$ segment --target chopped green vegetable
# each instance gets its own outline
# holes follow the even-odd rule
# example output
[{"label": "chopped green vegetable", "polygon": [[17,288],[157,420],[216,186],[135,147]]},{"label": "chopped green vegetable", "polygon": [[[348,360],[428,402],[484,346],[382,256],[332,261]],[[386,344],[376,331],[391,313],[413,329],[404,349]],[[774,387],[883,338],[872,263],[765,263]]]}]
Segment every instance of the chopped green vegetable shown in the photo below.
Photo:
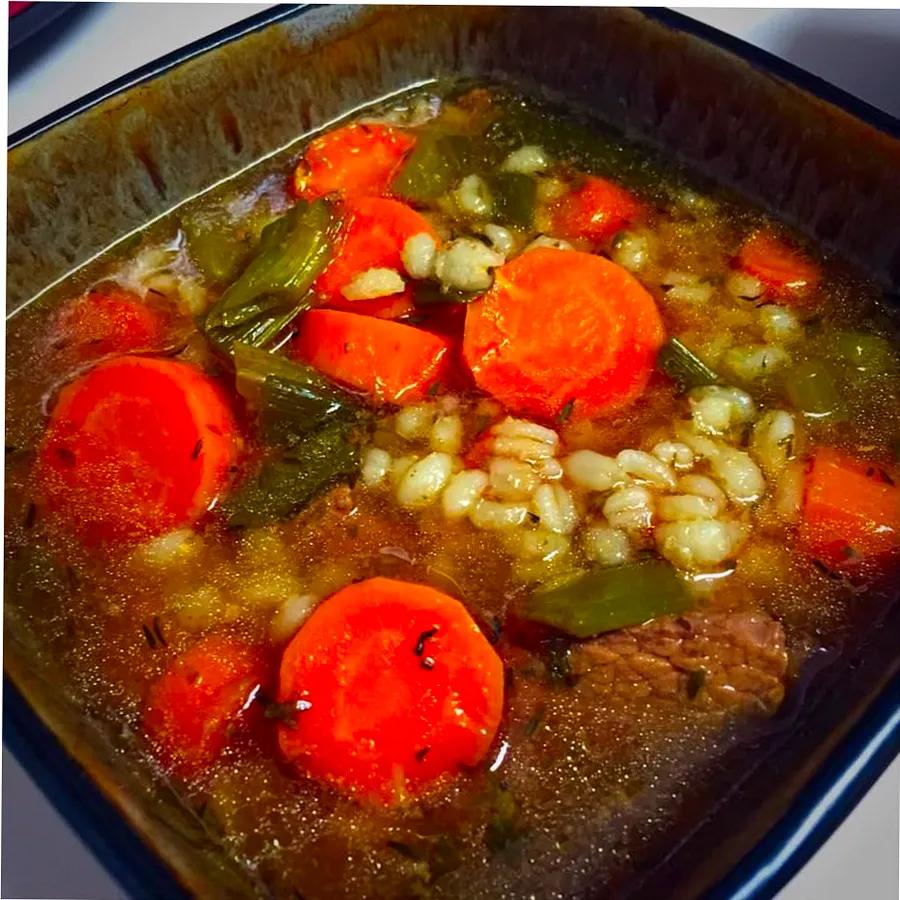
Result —
[{"label": "chopped green vegetable", "polygon": [[670,377],[678,382],[686,390],[697,387],[722,383],[721,377],[682,343],[678,338],[673,337],[660,349],[657,359],[657,367]]},{"label": "chopped green vegetable", "polygon": [[486,129],[485,138],[497,148],[502,157],[524,145],[540,145],[554,160],[572,165],[576,168],[589,174],[618,178],[624,177],[632,184],[658,185],[663,180],[660,169],[643,149],[623,142],[619,136],[601,122],[587,122],[573,117],[564,110],[554,108],[552,104],[538,106],[531,103],[507,99],[495,121]]},{"label": "chopped green vegetable", "polygon": [[291,443],[319,427],[325,421],[336,417],[347,419],[356,417],[362,407],[353,395],[337,387],[313,368],[293,362],[279,355],[238,343],[233,346],[237,389],[259,413],[263,437],[271,443]]},{"label": "chopped green vegetable", "polygon": [[254,475],[225,502],[224,509],[229,528],[256,527],[276,520],[288,518],[300,510],[324,489],[355,473],[359,467],[359,445],[353,438],[354,425],[343,421],[336,421],[296,442],[292,447],[265,461]]},{"label": "chopped green vegetable", "polygon": [[326,200],[317,200],[312,203],[298,202],[288,213],[266,226],[262,233],[257,254],[240,276],[228,289],[207,315],[205,326],[211,341],[228,350],[235,341],[242,341],[252,346],[262,346],[310,305],[309,288],[330,259],[333,243],[339,224],[339,218]]},{"label": "chopped green vegetable", "polygon": [[188,253],[191,259],[207,279],[218,284],[229,282],[235,278],[246,261],[252,245],[248,239],[239,240],[234,233],[234,225],[223,216],[216,217],[195,215],[182,219],[182,227],[185,233]]},{"label": "chopped green vegetable", "polygon": [[605,632],[643,623],[655,617],[682,612],[690,607],[691,601],[685,586],[670,565],[657,559],[615,567],[595,569],[559,586],[535,591],[524,603],[520,612],[523,618],[549,625],[577,638],[586,638]]},{"label": "chopped green vegetable", "polygon": [[795,365],[785,373],[784,383],[787,395],[792,404],[805,415],[814,419],[826,419],[839,420],[845,418],[846,414],[844,399],[832,365],[823,359],[810,359]]},{"label": "chopped green vegetable", "polygon": [[485,828],[484,841],[490,852],[496,854],[505,850],[525,836],[527,830],[522,826],[520,807],[514,796],[505,785],[501,784],[494,789],[492,803],[495,812]]},{"label": "chopped green vegetable", "polygon": [[900,368],[900,360],[896,351],[887,339],[871,333],[847,331],[839,331],[828,336],[827,340],[828,348],[834,356],[851,368],[861,373],[878,376],[883,375],[896,374]]},{"label": "chopped green vegetable", "polygon": [[390,840],[386,842],[387,846],[405,858],[423,863],[427,871],[424,875],[425,882],[430,883],[458,868],[462,861],[462,853],[457,841],[445,835],[434,838],[412,835],[406,841]]},{"label": "chopped green vegetable", "polygon": [[503,224],[526,227],[530,227],[533,220],[536,201],[537,184],[534,178],[526,174],[502,172],[486,176],[485,180],[493,200],[492,221]]},{"label": "chopped green vegetable", "polygon": [[477,139],[469,135],[451,134],[423,135],[393,181],[392,192],[399,197],[410,202],[424,202],[436,199],[451,189],[465,176],[482,167]]}]

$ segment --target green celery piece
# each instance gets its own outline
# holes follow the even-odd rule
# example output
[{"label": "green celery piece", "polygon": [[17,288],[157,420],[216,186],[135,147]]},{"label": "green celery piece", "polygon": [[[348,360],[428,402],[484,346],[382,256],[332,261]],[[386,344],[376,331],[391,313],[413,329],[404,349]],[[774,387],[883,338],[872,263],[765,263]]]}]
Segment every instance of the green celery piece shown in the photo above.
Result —
[{"label": "green celery piece", "polygon": [[229,528],[255,527],[290,517],[298,512],[326,488],[357,472],[360,461],[359,446],[352,438],[353,425],[343,421],[335,421],[318,431],[308,435],[279,455],[264,462],[255,474],[236,491],[223,505]]},{"label": "green celery piece", "polygon": [[330,259],[339,219],[330,203],[322,199],[310,203],[299,201],[289,212],[264,227],[257,253],[245,270],[207,314],[206,329],[215,342],[226,346],[239,339],[256,346],[263,344],[309,305],[309,289]]},{"label": "green celery piece", "polygon": [[529,228],[532,224],[536,204],[537,182],[531,176],[519,173],[508,173],[503,172],[485,176],[486,183],[493,199],[492,222]]},{"label": "green celery piece", "polygon": [[721,384],[722,380],[717,373],[708,366],[695,354],[684,345],[678,338],[672,337],[667,342],[659,351],[656,362],[657,367],[687,390],[708,385]]},{"label": "green celery piece", "polygon": [[690,608],[691,599],[684,583],[669,564],[659,560],[649,560],[615,567],[594,569],[564,584],[534,592],[522,605],[521,614],[525,619],[546,624],[577,638],[587,638],[606,632],[640,624],[656,617],[680,613]]},{"label": "green celery piece", "polygon": [[846,408],[843,394],[832,366],[826,359],[814,358],[799,363],[788,370],[784,377],[785,390],[790,401],[804,415],[813,419],[827,419],[838,421],[846,418]]}]

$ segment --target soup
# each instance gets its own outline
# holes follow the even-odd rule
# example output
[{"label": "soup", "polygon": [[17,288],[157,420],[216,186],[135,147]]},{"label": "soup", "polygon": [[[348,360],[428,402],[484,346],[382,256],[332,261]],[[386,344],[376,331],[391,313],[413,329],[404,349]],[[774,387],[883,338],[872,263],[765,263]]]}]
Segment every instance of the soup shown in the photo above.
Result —
[{"label": "soup", "polygon": [[117,729],[150,778],[174,788],[262,894],[289,897],[566,896],[615,886],[642,840],[671,826],[684,799],[712,762],[778,717],[811,656],[877,616],[899,547],[897,327],[877,287],[750,207],[568,111],[497,88],[466,85],[411,96],[331,129],[179,209],[39,298],[10,322],[7,428],[7,598],[69,673],[74,702]]}]

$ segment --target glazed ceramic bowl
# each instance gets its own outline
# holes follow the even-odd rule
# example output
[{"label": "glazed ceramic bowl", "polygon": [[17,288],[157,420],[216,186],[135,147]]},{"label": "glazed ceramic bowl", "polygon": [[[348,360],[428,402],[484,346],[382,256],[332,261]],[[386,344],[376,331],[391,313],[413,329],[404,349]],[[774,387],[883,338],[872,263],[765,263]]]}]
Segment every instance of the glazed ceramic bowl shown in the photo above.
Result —
[{"label": "glazed ceramic bowl", "polygon": [[[8,310],[10,314],[99,252],[191,196],[356,107],[437,78],[464,77],[511,83],[521,90],[553,95],[657,147],[695,172],[729,186],[850,261],[896,297],[900,275],[900,123],[785,63],[672,13],[609,9],[319,7],[278,7],[140,70],[14,136],[9,157]],[[809,665],[768,731],[716,763],[678,812],[678,821],[633,851],[617,897],[772,896],[824,840],[900,748],[900,606],[897,585],[885,585],[881,619],[848,636],[839,651]],[[166,897],[185,893],[220,897],[261,896],[263,889],[221,853],[201,824],[127,752],[127,738],[88,716],[27,618],[27,599],[8,587],[5,599],[5,737],[12,749],[106,865],[133,896]]]}]

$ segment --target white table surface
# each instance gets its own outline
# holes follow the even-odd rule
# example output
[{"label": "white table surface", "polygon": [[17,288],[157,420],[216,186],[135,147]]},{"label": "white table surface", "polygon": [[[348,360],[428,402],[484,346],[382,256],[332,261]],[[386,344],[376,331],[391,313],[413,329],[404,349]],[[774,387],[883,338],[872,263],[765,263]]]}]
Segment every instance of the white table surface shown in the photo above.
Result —
[{"label": "white table surface", "polygon": [[[80,12],[77,22],[9,84],[9,134],[132,69],[265,8],[254,4],[203,4],[97,3]],[[819,75],[898,117],[900,112],[900,10],[802,10],[694,9],[681,11],[761,47]],[[2,875],[0,894],[3,898],[88,898],[92,900],[118,900],[123,894],[4,748],[2,787]],[[900,759],[894,763],[808,865],[780,894],[778,900],[897,900],[900,847]]]}]

